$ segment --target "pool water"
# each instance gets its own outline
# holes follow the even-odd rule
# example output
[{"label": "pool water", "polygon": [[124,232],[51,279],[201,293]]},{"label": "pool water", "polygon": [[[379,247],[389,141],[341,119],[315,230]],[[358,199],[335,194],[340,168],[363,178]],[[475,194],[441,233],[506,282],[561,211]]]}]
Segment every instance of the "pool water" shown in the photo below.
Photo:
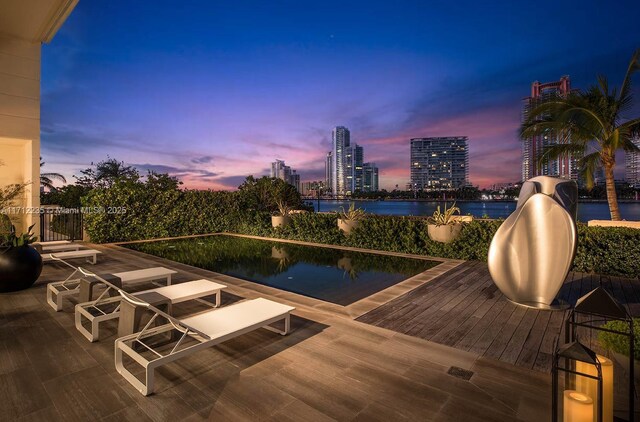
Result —
[{"label": "pool water", "polygon": [[273,241],[253,239],[227,235],[216,235],[205,237],[127,244],[121,246],[142,252],[201,268],[341,305],[348,305],[435,266],[440,262],[370,253],[356,252],[331,248],[301,245]]}]

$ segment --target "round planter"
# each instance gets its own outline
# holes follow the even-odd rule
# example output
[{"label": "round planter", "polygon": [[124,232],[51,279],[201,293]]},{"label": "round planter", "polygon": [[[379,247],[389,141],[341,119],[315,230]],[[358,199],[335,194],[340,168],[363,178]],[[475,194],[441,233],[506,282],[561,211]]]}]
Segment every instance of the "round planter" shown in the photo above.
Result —
[{"label": "round planter", "polygon": [[428,234],[431,240],[444,243],[449,243],[453,241],[458,238],[461,232],[462,228],[462,224],[458,224],[440,225],[440,226],[429,224],[428,227]]},{"label": "round planter", "polygon": [[350,220],[338,219],[338,228],[343,231],[346,235],[348,235],[361,224],[360,223],[359,221]]},{"label": "round planter", "polygon": [[33,285],[38,278],[42,270],[43,265],[41,256],[32,246],[22,246],[20,247],[12,248],[0,253],[0,292],[9,292],[21,290],[28,288]]},{"label": "round planter", "polygon": [[272,227],[276,228],[277,227],[283,227],[287,225],[291,222],[291,217],[287,216],[272,216]]}]

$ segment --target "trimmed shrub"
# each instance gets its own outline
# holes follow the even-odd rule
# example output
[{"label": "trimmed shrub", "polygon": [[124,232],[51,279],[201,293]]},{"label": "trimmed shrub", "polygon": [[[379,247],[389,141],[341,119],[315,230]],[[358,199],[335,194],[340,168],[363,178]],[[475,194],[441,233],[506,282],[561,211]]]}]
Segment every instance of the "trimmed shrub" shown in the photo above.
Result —
[{"label": "trimmed shrub", "polygon": [[[86,229],[92,241],[100,243],[182,236],[220,232],[226,232],[388,251],[455,259],[486,261],[491,241],[502,220],[476,220],[466,225],[458,239],[448,244],[431,241],[427,234],[426,221],[418,218],[368,215],[351,235],[345,236],[337,227],[337,214],[305,212],[292,215],[292,224],[281,228],[271,228],[270,211],[244,207],[246,200],[239,198],[247,192],[202,191],[182,190],[156,183],[122,180],[107,189],[93,189],[83,200],[83,206],[95,211],[84,215]],[[636,277],[640,274],[640,230],[627,228],[593,227],[578,223],[578,247],[573,269],[577,271]]]},{"label": "trimmed shrub", "polygon": [[[629,338],[623,335],[602,331],[598,332],[598,338],[602,346],[606,349],[628,356],[629,354]],[[601,327],[621,332],[627,333],[629,332],[629,328],[628,324],[622,321],[608,321]],[[634,360],[640,360],[640,336],[636,335],[634,337]],[[640,332],[640,319],[634,317],[633,322],[633,329],[634,333]]]}]

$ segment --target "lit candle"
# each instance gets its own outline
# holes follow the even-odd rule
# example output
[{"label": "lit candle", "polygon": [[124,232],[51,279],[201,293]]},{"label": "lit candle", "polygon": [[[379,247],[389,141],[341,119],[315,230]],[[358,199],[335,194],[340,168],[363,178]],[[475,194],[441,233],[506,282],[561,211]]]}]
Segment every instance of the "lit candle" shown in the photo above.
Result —
[{"label": "lit candle", "polygon": [[564,390],[564,401],[563,422],[593,422],[593,400],[585,394],[572,390]]},{"label": "lit candle", "polygon": [[[613,374],[613,362],[604,356],[597,355],[597,358],[601,365],[603,384],[603,417],[602,422],[613,422],[613,385],[614,381]],[[597,421],[597,380],[577,375],[576,390],[585,394],[593,398],[594,402],[594,415],[593,419]],[[595,365],[577,361],[576,370],[579,372],[588,374],[593,376],[597,376],[597,371]]]}]

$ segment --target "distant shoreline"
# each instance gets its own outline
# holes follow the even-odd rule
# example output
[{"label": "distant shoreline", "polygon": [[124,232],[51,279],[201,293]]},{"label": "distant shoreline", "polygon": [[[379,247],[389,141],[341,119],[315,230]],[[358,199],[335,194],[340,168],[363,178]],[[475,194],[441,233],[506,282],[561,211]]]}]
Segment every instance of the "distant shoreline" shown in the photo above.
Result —
[{"label": "distant shoreline", "polygon": [[[441,199],[423,199],[425,198],[411,199],[388,198],[382,199],[358,198],[354,199],[348,198],[339,199],[331,198],[320,198],[320,201],[344,201],[349,202],[353,201],[364,202],[439,202],[443,203],[458,202],[505,202],[509,203],[518,201],[515,199],[498,199],[484,200],[480,199],[476,200],[462,199],[449,199],[445,200]],[[602,203],[606,204],[608,200],[592,199],[579,199],[578,203]],[[640,203],[640,200],[637,201],[632,199],[618,199],[618,203]],[[309,201],[318,201],[318,198],[311,198],[307,197],[302,200]]]}]

